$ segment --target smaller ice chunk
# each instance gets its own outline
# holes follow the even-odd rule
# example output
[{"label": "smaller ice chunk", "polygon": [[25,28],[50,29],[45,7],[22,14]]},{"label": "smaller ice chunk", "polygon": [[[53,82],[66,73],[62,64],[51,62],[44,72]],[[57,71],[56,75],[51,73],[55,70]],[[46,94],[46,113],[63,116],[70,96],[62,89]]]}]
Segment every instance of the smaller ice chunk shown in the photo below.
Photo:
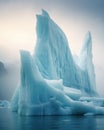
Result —
[{"label": "smaller ice chunk", "polygon": [[0,108],[8,108],[10,106],[10,102],[6,100],[0,100]]}]

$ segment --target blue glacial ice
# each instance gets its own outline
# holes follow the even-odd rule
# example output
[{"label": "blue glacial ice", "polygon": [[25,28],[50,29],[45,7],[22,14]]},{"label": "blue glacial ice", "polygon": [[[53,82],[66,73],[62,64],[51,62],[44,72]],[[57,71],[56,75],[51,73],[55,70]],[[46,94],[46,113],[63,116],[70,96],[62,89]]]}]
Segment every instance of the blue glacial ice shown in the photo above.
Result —
[{"label": "blue glacial ice", "polygon": [[70,49],[68,41],[64,33],[55,22],[51,19],[49,15],[46,11],[42,10],[42,14],[37,16],[37,24],[36,28],[37,36],[37,40],[33,56],[28,51],[20,50],[21,60],[21,71],[20,76],[21,74],[20,82],[12,98],[11,107],[12,111],[18,112],[21,115],[66,115],[81,114],[85,115],[92,114],[104,114],[104,99],[99,97],[97,93],[96,88],[95,76],[94,67],[92,59],[92,43],[91,36],[90,32],[87,33],[79,56],[76,61],[75,61]]},{"label": "blue glacial ice", "polygon": [[0,108],[9,108],[10,106],[10,102],[6,100],[0,100]]}]

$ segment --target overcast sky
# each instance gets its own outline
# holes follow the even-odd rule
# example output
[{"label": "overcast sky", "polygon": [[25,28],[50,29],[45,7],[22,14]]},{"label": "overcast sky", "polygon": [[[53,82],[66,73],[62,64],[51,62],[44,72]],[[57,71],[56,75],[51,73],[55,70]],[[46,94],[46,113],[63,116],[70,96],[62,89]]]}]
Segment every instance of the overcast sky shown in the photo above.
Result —
[{"label": "overcast sky", "polygon": [[87,32],[87,31],[91,31],[92,36],[93,40],[93,52],[95,68],[97,85],[97,89],[104,95],[104,79],[103,81],[104,73],[104,62],[103,58],[104,54],[104,0],[0,0],[0,60],[4,62],[6,64],[14,63],[18,63],[19,57],[19,51],[20,49],[24,49],[28,50],[32,52],[33,51],[36,40],[36,34],[35,29],[36,23],[36,19],[35,14],[40,13],[42,8],[48,11],[51,17],[61,28],[65,33],[68,39],[70,48],[71,48],[72,53],[79,53],[83,40],[84,37]]}]

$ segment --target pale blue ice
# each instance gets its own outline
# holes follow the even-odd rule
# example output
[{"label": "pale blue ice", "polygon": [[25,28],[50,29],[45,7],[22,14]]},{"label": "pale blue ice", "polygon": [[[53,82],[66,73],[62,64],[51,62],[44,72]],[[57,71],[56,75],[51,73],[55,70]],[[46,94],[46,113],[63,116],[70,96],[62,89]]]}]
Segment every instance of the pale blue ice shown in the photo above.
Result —
[{"label": "pale blue ice", "polygon": [[101,99],[97,93],[96,88],[95,75],[93,62],[92,49],[92,40],[90,31],[86,35],[79,57],[77,57],[76,62],[71,52],[68,41],[64,33],[59,27],[50,17],[46,11],[42,10],[42,14],[37,16],[37,24],[36,28],[37,36],[37,40],[33,56],[28,51],[20,50],[21,60],[21,74],[20,82],[13,96],[11,103],[11,110],[17,112],[21,115],[64,115],[81,114],[85,115],[94,114],[104,114],[104,99]]}]

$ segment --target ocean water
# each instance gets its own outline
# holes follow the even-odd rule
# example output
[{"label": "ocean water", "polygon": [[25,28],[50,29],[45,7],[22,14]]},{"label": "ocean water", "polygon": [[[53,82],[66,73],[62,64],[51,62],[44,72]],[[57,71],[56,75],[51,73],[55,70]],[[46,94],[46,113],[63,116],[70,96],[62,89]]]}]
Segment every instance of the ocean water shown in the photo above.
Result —
[{"label": "ocean water", "polygon": [[72,116],[27,116],[29,117],[24,116],[20,116],[17,114],[13,112],[12,112],[8,109],[0,108],[0,130],[104,130],[104,116]]}]

